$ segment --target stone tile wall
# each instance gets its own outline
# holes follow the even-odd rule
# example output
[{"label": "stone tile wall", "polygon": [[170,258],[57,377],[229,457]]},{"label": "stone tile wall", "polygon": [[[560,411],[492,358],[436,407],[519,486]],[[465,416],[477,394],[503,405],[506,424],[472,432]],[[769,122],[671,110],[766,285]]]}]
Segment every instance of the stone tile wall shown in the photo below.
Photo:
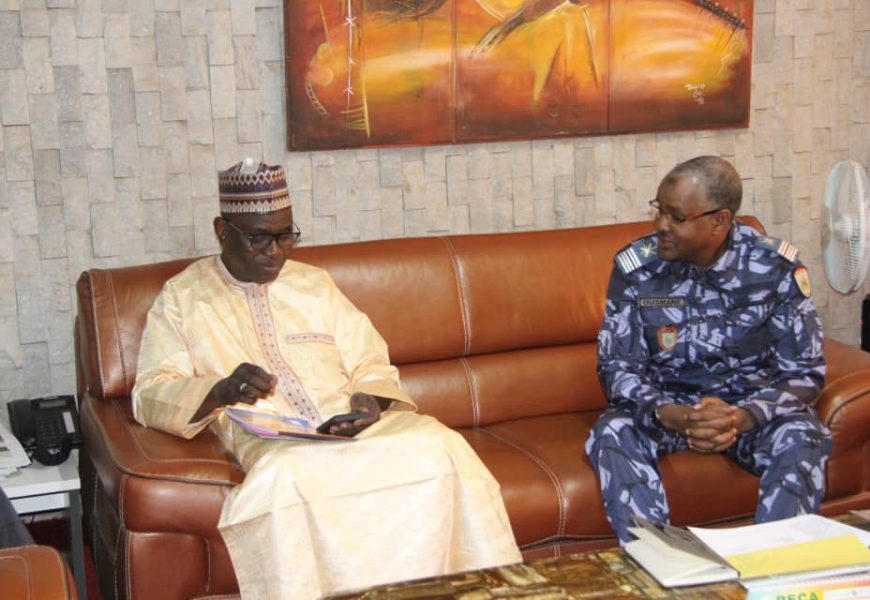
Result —
[{"label": "stone tile wall", "polygon": [[0,399],[75,391],[72,334],[75,280],[82,269],[143,263],[216,251],[210,223],[217,209],[215,171],[247,155],[286,165],[306,244],[389,237],[552,228],[641,219],[662,175],[678,161],[705,152],[732,158],[745,180],[745,212],[758,215],[772,234],[795,242],[810,268],[816,299],[830,337],[857,343],[861,292],[843,298],[828,289],[820,257],[820,201],[827,171],[836,159],[870,160],[870,3],[865,0],[756,0],[751,124],[748,129],[598,137],[435,147],[287,154],[284,143],[283,34],[281,0],[0,0]]}]

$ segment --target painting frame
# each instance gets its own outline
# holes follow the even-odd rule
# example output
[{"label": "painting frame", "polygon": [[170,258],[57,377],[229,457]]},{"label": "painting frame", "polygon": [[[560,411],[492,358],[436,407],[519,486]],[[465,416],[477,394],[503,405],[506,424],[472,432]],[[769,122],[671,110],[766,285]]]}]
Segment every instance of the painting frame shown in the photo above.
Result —
[{"label": "painting frame", "polygon": [[309,3],[284,0],[287,147],[290,152],[390,146],[420,146],[631,133],[749,127],[754,0],[607,0],[584,2],[580,0],[315,0]]}]

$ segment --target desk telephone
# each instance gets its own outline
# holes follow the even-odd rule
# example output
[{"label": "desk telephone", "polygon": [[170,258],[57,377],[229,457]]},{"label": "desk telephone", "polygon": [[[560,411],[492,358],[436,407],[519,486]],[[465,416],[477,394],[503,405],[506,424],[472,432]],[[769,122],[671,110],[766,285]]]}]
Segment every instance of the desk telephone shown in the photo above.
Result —
[{"label": "desk telephone", "polygon": [[9,419],[12,432],[18,439],[26,451],[39,462],[46,465],[56,465],[66,461],[73,447],[81,446],[83,442],[80,434],[78,418],[74,396],[66,395],[27,399],[12,400],[8,403]]}]

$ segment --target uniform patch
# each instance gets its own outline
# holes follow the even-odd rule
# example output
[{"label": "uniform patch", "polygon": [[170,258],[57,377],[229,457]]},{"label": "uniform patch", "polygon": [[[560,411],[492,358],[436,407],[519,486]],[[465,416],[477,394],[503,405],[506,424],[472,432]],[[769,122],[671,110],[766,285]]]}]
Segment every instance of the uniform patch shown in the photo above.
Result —
[{"label": "uniform patch", "polygon": [[677,344],[678,340],[678,329],[674,326],[661,326],[657,333],[657,339],[660,346],[663,351],[668,352],[672,351]]},{"label": "uniform patch", "polygon": [[666,308],[679,307],[684,307],[686,304],[686,298],[678,297],[642,297],[637,300],[638,307]]},{"label": "uniform patch", "polygon": [[805,266],[800,266],[793,271],[793,275],[796,283],[799,289],[804,296],[808,298],[811,294],[811,284],[808,272]]}]

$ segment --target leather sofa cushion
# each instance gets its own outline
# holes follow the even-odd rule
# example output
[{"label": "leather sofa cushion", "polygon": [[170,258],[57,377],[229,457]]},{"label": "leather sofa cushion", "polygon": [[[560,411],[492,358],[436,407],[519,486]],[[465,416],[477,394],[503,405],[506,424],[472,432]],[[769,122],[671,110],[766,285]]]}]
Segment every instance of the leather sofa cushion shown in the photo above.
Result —
[{"label": "leather sofa cushion", "polygon": [[6,600],[50,600],[77,599],[77,594],[74,581],[67,565],[57,550],[49,546],[29,545],[0,549],[0,596]]}]

